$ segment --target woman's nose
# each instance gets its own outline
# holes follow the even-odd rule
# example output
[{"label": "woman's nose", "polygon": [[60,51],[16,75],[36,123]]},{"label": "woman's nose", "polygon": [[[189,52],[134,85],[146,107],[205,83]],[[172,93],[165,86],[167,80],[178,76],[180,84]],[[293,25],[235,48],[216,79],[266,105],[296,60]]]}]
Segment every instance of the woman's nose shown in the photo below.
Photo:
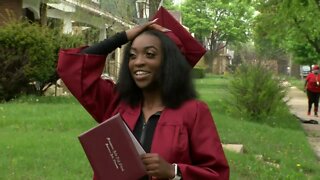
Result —
[{"label": "woman's nose", "polygon": [[144,60],[143,56],[139,55],[140,56],[137,56],[134,62],[135,65],[140,66],[145,64],[145,60]]}]

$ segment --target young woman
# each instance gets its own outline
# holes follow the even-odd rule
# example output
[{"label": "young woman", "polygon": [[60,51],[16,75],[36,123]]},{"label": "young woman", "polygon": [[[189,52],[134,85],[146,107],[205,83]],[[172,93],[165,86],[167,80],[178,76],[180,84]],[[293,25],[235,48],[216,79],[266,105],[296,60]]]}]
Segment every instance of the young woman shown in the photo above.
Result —
[{"label": "young woman", "polygon": [[[165,30],[155,25],[153,21],[120,33],[91,47],[65,50],[60,52],[58,67],[59,75],[72,93],[87,110],[97,121],[101,122],[119,112],[136,137],[141,143],[147,154],[142,157],[148,176],[144,178],[160,179],[209,180],[217,179],[222,180],[229,179],[229,169],[214,122],[209,109],[205,103],[196,99],[196,94],[190,75],[191,67],[186,58],[172,39],[167,36]],[[106,55],[129,41],[120,70],[119,81],[115,84],[111,81],[100,78],[105,63]]]},{"label": "young woman", "polygon": [[307,114],[309,115],[311,114],[312,104],[314,104],[314,114],[317,118],[318,116],[318,109],[320,90],[320,82],[319,67],[318,65],[314,65],[312,69],[312,72],[308,74],[307,78],[306,76],[305,87],[306,92],[307,90],[308,104],[308,110]]}]

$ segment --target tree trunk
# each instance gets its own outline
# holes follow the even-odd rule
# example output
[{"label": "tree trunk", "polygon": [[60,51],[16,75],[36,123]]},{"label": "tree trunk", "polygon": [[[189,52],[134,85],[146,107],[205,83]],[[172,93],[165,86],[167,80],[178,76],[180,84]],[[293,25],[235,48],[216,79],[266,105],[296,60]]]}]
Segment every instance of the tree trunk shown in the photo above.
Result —
[{"label": "tree trunk", "polygon": [[42,26],[46,26],[47,24],[47,4],[45,3],[41,3],[40,6],[40,19],[39,24]]},{"label": "tree trunk", "polygon": [[213,64],[214,60],[217,55],[218,50],[217,49],[218,44],[216,39],[215,36],[214,32],[212,30],[209,43],[209,49],[207,53],[205,55],[205,62],[208,68],[207,67],[207,72],[212,73],[213,73]]},{"label": "tree trunk", "polygon": [[158,9],[159,3],[160,5],[161,0],[149,0],[149,8],[150,12],[149,16],[152,17],[154,16]]},{"label": "tree trunk", "polygon": [[205,55],[205,63],[207,66],[206,72],[211,73],[213,72],[213,60],[214,58],[212,50],[208,50],[206,54]]},{"label": "tree trunk", "polygon": [[214,69],[213,66],[214,62],[218,56],[218,51],[214,50],[208,50],[206,54],[205,55],[205,62],[207,66],[207,70],[206,71],[210,73],[214,73]]}]

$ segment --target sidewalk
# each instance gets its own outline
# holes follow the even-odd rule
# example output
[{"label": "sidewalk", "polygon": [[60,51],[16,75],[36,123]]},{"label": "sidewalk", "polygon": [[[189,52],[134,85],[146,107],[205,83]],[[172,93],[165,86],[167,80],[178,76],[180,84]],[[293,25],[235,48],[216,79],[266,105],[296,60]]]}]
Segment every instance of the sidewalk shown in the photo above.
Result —
[{"label": "sidewalk", "polygon": [[315,117],[313,114],[310,116],[307,115],[307,99],[306,94],[302,91],[295,87],[289,87],[288,94],[289,101],[287,103],[290,109],[291,113],[295,115],[296,117],[302,121],[307,121],[314,120],[314,122],[318,122],[318,124],[301,123],[304,130],[305,130],[308,140],[310,144],[313,148],[318,159],[320,162],[320,117]]}]

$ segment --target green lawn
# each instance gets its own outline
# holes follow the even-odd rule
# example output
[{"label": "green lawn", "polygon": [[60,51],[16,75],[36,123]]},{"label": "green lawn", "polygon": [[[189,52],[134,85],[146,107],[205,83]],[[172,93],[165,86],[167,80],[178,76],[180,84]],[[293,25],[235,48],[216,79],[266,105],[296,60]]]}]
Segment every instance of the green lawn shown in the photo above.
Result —
[{"label": "green lawn", "polygon": [[[231,179],[243,179],[247,180],[250,179],[254,180],[259,179],[295,179],[299,180],[308,179],[320,179],[320,167],[313,151],[308,143],[299,121],[292,116],[286,108],[279,113],[272,116],[268,120],[274,122],[268,122],[258,123],[248,121],[234,114],[228,113],[228,104],[225,103],[228,96],[228,78],[220,76],[210,76],[203,80],[197,80],[196,84],[201,98],[208,103],[211,109],[221,138],[224,143],[239,143],[244,145],[245,154],[237,154],[226,151],[228,160],[231,167]],[[263,158],[256,158],[258,156]]]},{"label": "green lawn", "polygon": [[288,78],[287,78],[291,85],[296,87],[301,90],[304,90],[305,80],[306,79],[299,79],[292,77]]},{"label": "green lawn", "polygon": [[79,134],[96,124],[90,119],[92,119],[78,103],[72,98],[48,98],[44,97],[38,98],[23,99],[23,102],[13,102],[4,104],[0,104],[0,174],[0,179],[7,180],[31,180],[40,179],[44,180],[67,179],[73,180],[78,179],[92,179],[92,175],[91,168],[79,143],[77,137]]},{"label": "green lawn", "polygon": [[[92,179],[92,171],[79,142],[77,136],[84,131],[94,126],[95,123],[82,107],[72,98],[58,97],[24,97],[9,103],[0,104],[0,179],[29,180],[39,179],[43,180],[56,179]],[[231,169],[231,179],[255,180],[260,179],[295,179],[299,180],[308,179],[320,179],[320,167],[313,152],[299,123],[287,110],[270,118],[273,123],[260,123],[250,122],[236,115],[229,113],[226,101],[228,97],[228,79],[220,76],[208,76],[207,78],[195,81],[201,99],[207,102],[210,107],[223,143],[244,143],[245,151],[244,155],[226,151],[227,156]]]}]

